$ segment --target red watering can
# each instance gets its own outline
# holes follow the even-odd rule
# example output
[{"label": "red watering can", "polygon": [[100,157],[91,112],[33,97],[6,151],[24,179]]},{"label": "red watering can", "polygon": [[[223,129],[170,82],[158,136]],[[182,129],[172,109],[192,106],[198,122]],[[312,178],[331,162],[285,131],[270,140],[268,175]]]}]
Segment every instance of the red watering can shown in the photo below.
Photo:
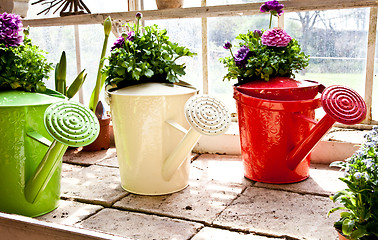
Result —
[{"label": "red watering can", "polygon": [[[342,86],[333,86],[326,88],[322,85],[314,81],[298,81],[288,78],[277,77],[268,82],[262,81],[251,82],[234,88],[234,97],[237,103],[240,133],[242,156],[244,164],[244,176],[255,181],[271,183],[288,183],[297,182],[305,179],[309,176],[310,152],[336,121],[352,125],[360,122],[366,117],[366,106],[361,96],[353,90]],[[319,122],[315,122],[315,109],[322,106],[327,114]],[[321,98],[315,98],[318,93],[322,93]]]}]

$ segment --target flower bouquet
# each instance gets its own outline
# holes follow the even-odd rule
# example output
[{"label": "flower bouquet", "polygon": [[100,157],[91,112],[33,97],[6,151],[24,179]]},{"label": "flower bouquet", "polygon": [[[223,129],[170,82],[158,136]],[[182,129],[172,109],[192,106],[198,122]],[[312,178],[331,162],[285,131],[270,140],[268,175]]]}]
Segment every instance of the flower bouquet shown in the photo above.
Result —
[{"label": "flower bouquet", "polygon": [[331,198],[334,202],[340,203],[344,206],[334,208],[329,211],[330,214],[338,210],[345,210],[340,213],[340,219],[334,225],[337,230],[349,239],[354,240],[360,239],[363,240],[378,240],[378,128],[376,125],[369,133],[365,135],[365,143],[348,159],[344,162],[333,162],[331,166],[341,167],[344,172],[344,177],[339,179],[347,184],[347,188],[334,194]]},{"label": "flower bouquet", "polygon": [[270,12],[270,21],[268,30],[259,30],[249,31],[245,34],[241,34],[235,39],[240,40],[239,47],[235,55],[232,50],[232,45],[229,41],[225,43],[224,48],[230,50],[231,56],[220,59],[229,72],[224,76],[224,80],[238,79],[238,84],[261,79],[267,81],[276,76],[289,77],[294,77],[294,73],[296,73],[308,66],[308,58],[310,57],[302,52],[297,40],[294,39],[281,28],[271,28],[271,25],[273,16],[280,16],[283,12],[284,5],[280,3],[276,0],[265,2],[260,8],[260,12]]},{"label": "flower bouquet", "polygon": [[46,54],[32,43],[28,36],[28,30],[24,30],[24,38],[20,33],[22,30],[22,22],[20,16],[4,12],[3,14],[0,14],[0,89],[16,89],[31,92],[44,92],[46,89],[43,79],[47,79],[49,78],[48,74],[52,68],[52,64],[47,62],[43,54]]}]

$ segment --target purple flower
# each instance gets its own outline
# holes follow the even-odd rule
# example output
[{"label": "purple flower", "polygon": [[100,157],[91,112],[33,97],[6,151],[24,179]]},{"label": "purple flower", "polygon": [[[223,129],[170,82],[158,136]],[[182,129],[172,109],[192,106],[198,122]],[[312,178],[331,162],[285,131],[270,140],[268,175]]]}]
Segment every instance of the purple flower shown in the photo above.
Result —
[{"label": "purple flower", "polygon": [[262,36],[262,31],[257,29],[253,31],[255,32],[253,34],[255,38],[258,38]]},{"label": "purple flower", "polygon": [[136,17],[138,20],[142,18],[143,14],[142,16],[142,13],[138,12],[136,13]]},{"label": "purple flower", "polygon": [[122,34],[122,36],[118,38],[117,39],[114,43],[112,47],[111,46],[111,51],[113,51],[115,49],[121,48],[123,47],[125,42],[125,38],[129,41],[133,41],[134,39],[135,34],[132,30],[131,32],[128,32],[124,34]]},{"label": "purple flower", "polygon": [[251,53],[248,47],[244,45],[238,50],[234,57],[234,59],[236,66],[241,67],[239,68],[243,68],[245,67],[250,56],[252,56],[252,51]]},{"label": "purple flower", "polygon": [[280,16],[283,12],[282,8],[283,10],[284,5],[279,3],[277,0],[271,0],[273,1],[268,1],[261,5],[260,10],[260,12],[270,12],[274,15],[278,14]]},{"label": "purple flower", "polygon": [[261,37],[262,39],[262,44],[268,46],[281,47],[285,47],[289,44],[292,39],[283,29],[278,28],[275,28],[265,31]]},{"label": "purple flower", "polygon": [[10,47],[14,47],[18,46],[22,43],[23,39],[23,38],[19,33],[21,30],[22,26],[22,22],[20,16],[13,14],[9,14],[5,12],[2,14],[0,14],[0,43],[2,43],[6,45],[4,46]]},{"label": "purple flower", "polygon": [[223,48],[228,50],[229,49],[233,46],[232,45],[229,41],[225,42],[224,46],[223,47]]}]

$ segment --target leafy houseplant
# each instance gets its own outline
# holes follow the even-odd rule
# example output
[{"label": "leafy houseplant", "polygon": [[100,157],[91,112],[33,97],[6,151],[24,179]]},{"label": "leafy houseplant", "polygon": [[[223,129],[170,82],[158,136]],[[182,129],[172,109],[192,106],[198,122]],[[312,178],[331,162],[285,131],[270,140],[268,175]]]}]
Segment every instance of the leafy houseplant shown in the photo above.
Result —
[{"label": "leafy houseplant", "polygon": [[141,12],[136,14],[137,23],[132,25],[129,24],[130,32],[124,33],[117,40],[111,50],[111,56],[108,58],[109,64],[105,67],[104,72],[106,75],[106,84],[117,88],[121,88],[130,85],[146,82],[167,82],[172,83],[179,82],[179,77],[185,75],[185,64],[176,64],[176,60],[184,56],[191,56],[196,55],[187,48],[180,46],[176,43],[170,41],[166,30],[160,30],[157,25],[143,27],[139,26],[142,16]]},{"label": "leafy houseplant", "polygon": [[347,188],[334,194],[331,198],[334,202],[339,202],[344,206],[334,208],[329,211],[329,214],[339,210],[346,210],[340,213],[340,219],[334,224],[335,228],[349,239],[353,240],[357,239],[366,240],[378,240],[378,127],[374,126],[372,131],[365,135],[365,143],[352,156],[344,162],[335,162],[330,165],[340,167],[344,170],[344,177],[339,179],[347,184]]},{"label": "leafy houseplant", "polygon": [[52,64],[47,62],[44,56],[45,53],[32,43],[28,36],[28,30],[24,31],[24,37],[20,34],[22,26],[21,18],[17,15],[5,13],[0,14],[0,89],[16,89],[31,92],[44,92],[46,89],[43,79],[49,79],[48,74],[51,69],[52,71]]},{"label": "leafy houseplant", "polygon": [[[290,37],[283,29],[277,28],[273,28],[268,30],[259,30],[249,31],[245,34],[241,34],[235,39],[239,40],[239,49],[234,55],[232,51],[232,45],[229,41],[225,43],[224,48],[230,50],[231,56],[219,59],[229,71],[224,77],[224,80],[238,79],[239,84],[255,80],[262,79],[266,81],[273,77],[279,76],[284,77],[294,77],[294,73],[296,73],[308,66],[308,56],[302,52],[297,40]],[[277,1],[273,0],[265,3],[260,7],[260,12],[270,12],[270,21],[269,28],[271,28],[272,17],[281,15],[283,12],[282,8],[285,7]]]}]

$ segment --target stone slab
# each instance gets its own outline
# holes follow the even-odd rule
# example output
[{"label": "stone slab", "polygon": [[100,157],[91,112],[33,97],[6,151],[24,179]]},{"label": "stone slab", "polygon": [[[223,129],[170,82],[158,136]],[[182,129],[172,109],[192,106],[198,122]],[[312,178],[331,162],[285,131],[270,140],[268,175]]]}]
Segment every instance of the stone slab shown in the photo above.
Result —
[{"label": "stone slab", "polygon": [[91,217],[75,225],[88,229],[112,233],[120,236],[138,239],[141,240],[165,239],[170,240],[184,240],[189,239],[198,232],[198,230],[202,227],[202,224],[185,221],[152,215],[123,211],[112,209],[104,209]]},{"label": "stone slab", "polygon": [[122,189],[120,182],[119,169],[115,168],[92,165],[93,166],[83,168],[79,171],[75,170],[69,171],[62,171],[61,192],[63,198],[70,198],[77,199],[78,201],[102,205],[108,207],[118,200],[126,196],[128,193]]},{"label": "stone slab", "polygon": [[281,239],[283,240],[285,238],[272,238],[263,236],[259,236],[254,234],[247,234],[239,232],[234,232],[227,230],[220,229],[214,228],[206,227],[200,230],[200,232],[194,236],[191,240],[276,240]]},{"label": "stone slab", "polygon": [[278,189],[291,191],[299,193],[306,193],[325,196],[329,196],[333,194],[337,191],[344,189],[347,185],[338,179],[343,176],[343,172],[339,171],[339,168],[332,167],[328,167],[328,165],[316,164],[312,164],[310,170],[310,177],[303,181],[297,183],[287,184],[274,184],[260,183],[258,182],[253,186],[274,189]]},{"label": "stone slab", "polygon": [[76,202],[74,201],[68,201],[60,200],[58,208],[51,212],[42,216],[36,218],[39,220],[60,224],[67,225],[73,225],[77,223],[103,209],[103,207],[98,205],[94,205]]},{"label": "stone slab", "polygon": [[68,163],[70,163],[80,165],[88,166],[107,159],[116,157],[116,149],[114,148],[110,148],[106,150],[94,151],[88,152],[90,151],[83,151],[81,146],[81,148],[72,148],[68,149],[63,157],[63,162]]},{"label": "stone slab", "polygon": [[177,193],[163,196],[143,196],[130,194],[118,202],[114,203],[114,207],[130,210],[157,214],[185,219],[203,222],[210,224],[243,190],[250,182],[245,179],[242,174],[242,166],[239,157],[222,156],[214,155],[202,155],[191,164],[191,170],[189,184],[187,188]]},{"label": "stone slab", "polygon": [[333,227],[333,223],[340,216],[336,213],[327,218],[327,214],[330,209],[339,205],[334,204],[329,198],[325,197],[310,195],[306,195],[284,191],[252,187],[248,187],[246,191],[227,208],[214,222],[215,226],[229,227],[233,229],[237,229],[259,233],[267,234],[278,237],[293,237],[299,239],[311,239],[326,240],[335,239],[337,235]]}]

